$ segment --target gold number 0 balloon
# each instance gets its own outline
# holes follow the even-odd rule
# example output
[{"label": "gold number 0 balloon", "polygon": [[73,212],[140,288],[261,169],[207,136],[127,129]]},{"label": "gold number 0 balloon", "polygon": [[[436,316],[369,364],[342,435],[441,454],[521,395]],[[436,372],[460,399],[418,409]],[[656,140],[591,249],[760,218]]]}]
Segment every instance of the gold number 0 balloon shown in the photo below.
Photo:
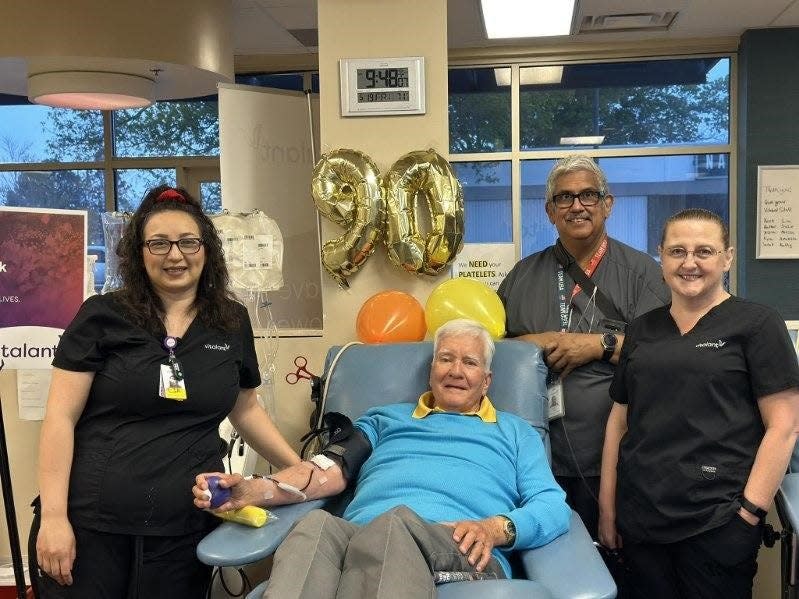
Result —
[{"label": "gold number 0 balloon", "polygon": [[382,232],[385,215],[384,204],[381,193],[379,171],[368,156],[356,150],[338,149],[323,155],[314,168],[312,180],[312,195],[317,208],[322,215],[347,229],[342,236],[326,242],[321,251],[323,268],[344,288],[348,288],[346,276],[355,272],[373,252]]},{"label": "gold number 0 balloon", "polygon": [[[441,272],[452,262],[463,245],[464,207],[462,188],[449,163],[435,151],[431,149],[426,151],[414,151],[403,156],[394,163],[384,178],[383,184],[387,211],[386,243],[390,260],[406,271],[433,275]],[[426,198],[431,218],[431,231],[425,240],[421,237],[416,219],[416,199],[420,193]]]},{"label": "gold number 0 balloon", "polygon": [[[433,150],[410,152],[395,162],[381,182],[378,169],[368,156],[356,150],[338,149],[323,155],[314,168],[312,183],[312,193],[317,208],[322,215],[348,229],[343,235],[325,243],[322,249],[322,262],[325,269],[344,288],[348,288],[346,276],[355,272],[373,252],[381,234],[385,233],[389,260],[406,271],[433,275],[442,272],[452,261],[463,246],[464,208],[462,189],[448,162]],[[422,239],[416,219],[416,199],[420,194],[426,198],[431,218],[430,233]]]}]

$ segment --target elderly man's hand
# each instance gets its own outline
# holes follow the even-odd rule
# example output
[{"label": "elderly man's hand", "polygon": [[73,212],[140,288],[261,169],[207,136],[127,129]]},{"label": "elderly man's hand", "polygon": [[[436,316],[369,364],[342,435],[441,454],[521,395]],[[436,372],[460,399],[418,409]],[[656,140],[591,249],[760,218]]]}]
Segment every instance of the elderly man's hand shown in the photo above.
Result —
[{"label": "elderly man's hand", "polygon": [[195,506],[201,509],[211,509],[211,504],[206,492],[208,488],[207,477],[214,475],[220,477],[220,486],[230,489],[231,493],[230,499],[213,511],[225,511],[241,508],[248,505],[263,505],[267,499],[271,498],[274,484],[269,481],[262,479],[245,480],[240,474],[216,473],[197,474],[192,490]]},{"label": "elderly man's hand", "polygon": [[603,351],[597,334],[577,333],[569,333],[563,332],[556,335],[542,348],[545,355],[547,363],[553,370],[561,373],[561,377],[565,377],[572,370],[589,362],[601,358]]},{"label": "elderly man's hand", "polygon": [[458,545],[459,552],[468,557],[469,562],[478,571],[482,571],[488,563],[492,556],[491,552],[494,546],[501,545],[505,542],[504,522],[501,517],[495,516],[481,520],[469,520],[441,523],[454,528],[453,539]]}]

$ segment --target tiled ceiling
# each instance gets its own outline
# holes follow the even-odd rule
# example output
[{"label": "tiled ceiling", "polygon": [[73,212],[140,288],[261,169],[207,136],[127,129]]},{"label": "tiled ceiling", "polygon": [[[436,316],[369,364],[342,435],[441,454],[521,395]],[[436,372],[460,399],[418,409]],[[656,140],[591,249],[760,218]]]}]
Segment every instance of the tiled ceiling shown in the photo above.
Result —
[{"label": "tiled ceiling", "polygon": [[[737,37],[746,29],[799,26],[799,0],[758,0],[755,8],[752,0],[665,0],[658,2],[643,0],[578,0],[577,33],[568,37],[577,41],[596,42],[651,40],[671,40],[708,37]],[[234,0],[234,46],[237,55],[272,54],[276,55],[317,53],[315,30],[317,26],[317,0]],[[484,36],[478,0],[448,0],[448,46],[453,49],[526,44],[529,40],[487,41]],[[549,38],[548,43],[559,43],[564,38]]]}]

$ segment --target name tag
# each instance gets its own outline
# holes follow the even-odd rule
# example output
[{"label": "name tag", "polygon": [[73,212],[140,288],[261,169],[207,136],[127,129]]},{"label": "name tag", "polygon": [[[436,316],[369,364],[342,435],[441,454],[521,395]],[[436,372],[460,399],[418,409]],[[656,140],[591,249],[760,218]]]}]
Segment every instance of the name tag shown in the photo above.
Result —
[{"label": "name tag", "polygon": [[549,383],[547,386],[548,406],[548,418],[550,421],[558,418],[562,418],[565,414],[565,406],[563,386],[561,379],[557,378]]},{"label": "name tag", "polygon": [[163,363],[160,367],[160,375],[159,394],[162,398],[178,401],[183,401],[187,399],[187,394],[184,377],[179,379],[175,376],[175,371],[171,365]]}]

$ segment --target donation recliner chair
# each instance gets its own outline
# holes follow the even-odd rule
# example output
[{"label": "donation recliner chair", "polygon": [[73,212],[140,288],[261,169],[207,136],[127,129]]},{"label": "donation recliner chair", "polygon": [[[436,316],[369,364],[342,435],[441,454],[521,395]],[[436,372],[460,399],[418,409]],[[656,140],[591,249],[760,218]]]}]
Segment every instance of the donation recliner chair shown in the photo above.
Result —
[{"label": "donation recliner chair", "polygon": [[[550,543],[537,549],[518,552],[523,579],[447,583],[437,587],[439,599],[531,599],[546,598],[569,599],[613,599],[616,595],[616,587],[580,518],[572,511],[570,530]],[[420,394],[427,390],[433,346],[429,342],[381,345],[355,345],[329,350],[325,371],[326,396],[323,410],[343,413],[354,420],[372,406],[400,402],[416,402]],[[540,433],[549,452],[546,384],[546,366],[537,347],[530,343],[508,340],[499,342],[492,365],[493,381],[488,393],[497,409],[515,413],[530,422]],[[255,562],[272,554],[298,518],[315,508],[322,507],[325,501],[310,501],[305,503],[279,507],[273,510],[278,519],[257,530],[226,521],[201,541],[197,549],[199,560],[213,566],[240,566]],[[259,599],[268,585],[268,580],[254,588],[246,599]]]},{"label": "donation recliner chair", "polygon": [[794,450],[788,472],[785,476],[775,497],[776,508],[783,530],[769,539],[768,545],[779,539],[781,543],[781,599],[794,599],[799,598],[799,442]]}]

